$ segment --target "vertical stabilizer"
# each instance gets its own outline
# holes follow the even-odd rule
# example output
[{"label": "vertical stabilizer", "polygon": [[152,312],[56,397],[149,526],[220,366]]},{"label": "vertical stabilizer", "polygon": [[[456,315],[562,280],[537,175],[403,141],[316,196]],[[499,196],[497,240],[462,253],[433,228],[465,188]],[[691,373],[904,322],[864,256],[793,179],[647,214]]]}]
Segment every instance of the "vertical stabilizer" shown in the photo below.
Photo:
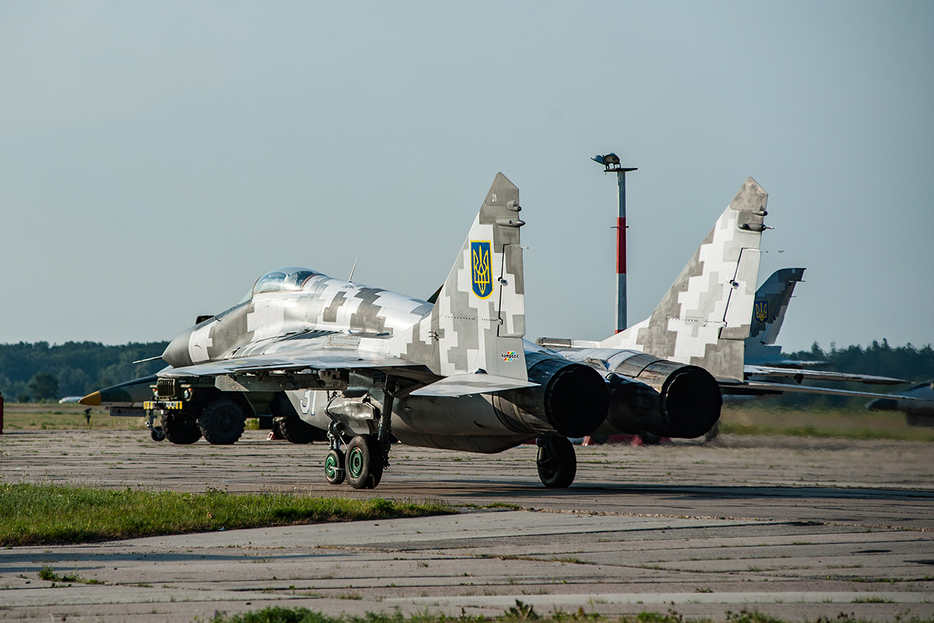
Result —
[{"label": "vertical stabilizer", "polygon": [[745,341],[745,363],[764,363],[768,361],[781,359],[780,347],[774,345],[783,322],[786,311],[797,283],[803,280],[804,268],[784,268],[773,273],[759,288],[756,293],[749,337]]},{"label": "vertical stabilizer", "polygon": [[766,345],[770,345],[775,343],[796,284],[803,280],[804,268],[785,268],[774,272],[762,285],[756,292],[754,308],[749,340],[754,340]]},{"label": "vertical stabilizer", "polygon": [[704,367],[717,378],[743,380],[743,342],[749,336],[759,264],[759,244],[766,214],[767,194],[751,177],[745,183],[649,318],[602,342],[602,348],[630,348],[670,360]]},{"label": "vertical stabilizer", "polygon": [[525,333],[524,279],[522,249],[519,245],[521,225],[518,189],[502,173],[498,173],[445,282],[438,294],[431,314],[415,327],[409,346],[403,356],[411,360],[425,362],[434,373],[445,377],[464,374],[481,374],[527,381],[527,371],[522,337]]}]

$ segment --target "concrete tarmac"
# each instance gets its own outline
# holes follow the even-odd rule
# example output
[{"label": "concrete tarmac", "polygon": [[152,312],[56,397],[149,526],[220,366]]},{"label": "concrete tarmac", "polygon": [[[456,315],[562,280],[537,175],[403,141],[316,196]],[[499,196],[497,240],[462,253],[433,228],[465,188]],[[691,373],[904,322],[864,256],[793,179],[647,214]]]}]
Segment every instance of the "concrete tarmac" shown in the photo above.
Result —
[{"label": "concrete tarmac", "polygon": [[[497,615],[521,601],[539,612],[598,612],[610,615],[674,611],[691,618],[753,609],[794,621],[845,613],[880,621],[934,616],[934,444],[915,442],[820,440],[804,438],[727,436],[711,444],[684,442],[647,447],[605,446],[578,448],[579,474],[571,489],[545,490],[536,477],[534,445],[490,456],[394,446],[390,466],[376,492],[328,486],[323,478],[324,443],[305,446],[265,440],[265,432],[249,431],[235,446],[185,445],[152,442],[144,431],[9,431],[0,437],[0,482],[45,482],[196,491],[212,488],[240,492],[286,491],[303,494],[419,499],[440,498],[461,507],[462,514],[444,517],[238,530],[67,546],[16,547],[0,550],[0,617],[62,621],[184,621],[276,605],[299,606],[332,614],[389,611]],[[37,578],[44,565],[102,583],[58,585]]]}]

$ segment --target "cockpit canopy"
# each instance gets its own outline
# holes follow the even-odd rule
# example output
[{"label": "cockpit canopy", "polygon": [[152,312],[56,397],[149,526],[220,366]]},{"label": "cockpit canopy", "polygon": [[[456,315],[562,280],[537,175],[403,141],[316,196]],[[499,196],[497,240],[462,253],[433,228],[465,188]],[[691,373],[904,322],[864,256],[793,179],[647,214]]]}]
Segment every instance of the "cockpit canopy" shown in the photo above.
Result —
[{"label": "cockpit canopy", "polygon": [[263,293],[276,292],[288,292],[301,290],[306,281],[313,276],[321,274],[306,268],[296,267],[288,267],[272,271],[257,280],[252,291],[252,295]]}]

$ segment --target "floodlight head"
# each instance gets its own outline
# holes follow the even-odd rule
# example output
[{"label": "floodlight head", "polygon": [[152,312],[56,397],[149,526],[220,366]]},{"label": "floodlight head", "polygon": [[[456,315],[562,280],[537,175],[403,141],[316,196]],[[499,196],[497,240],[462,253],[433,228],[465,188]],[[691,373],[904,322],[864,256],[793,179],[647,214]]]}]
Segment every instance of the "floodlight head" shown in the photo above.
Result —
[{"label": "floodlight head", "polygon": [[605,164],[604,158],[601,154],[596,156],[591,159],[599,164],[600,164],[605,166],[606,162]]},{"label": "floodlight head", "polygon": [[611,153],[607,154],[602,157],[603,163],[606,165],[619,165],[620,161],[619,157],[615,153]]}]

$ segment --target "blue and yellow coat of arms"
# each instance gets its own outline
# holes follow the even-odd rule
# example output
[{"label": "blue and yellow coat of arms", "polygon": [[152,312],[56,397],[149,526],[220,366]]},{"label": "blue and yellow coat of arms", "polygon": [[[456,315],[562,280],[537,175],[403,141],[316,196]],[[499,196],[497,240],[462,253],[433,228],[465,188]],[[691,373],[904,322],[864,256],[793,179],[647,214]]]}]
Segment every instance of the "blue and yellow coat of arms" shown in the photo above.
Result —
[{"label": "blue and yellow coat of arms", "polygon": [[479,298],[484,299],[489,297],[492,293],[493,289],[491,255],[491,241],[471,241],[470,245],[471,257],[471,272],[472,290]]},{"label": "blue and yellow coat of arms", "polygon": [[755,319],[759,321],[764,323],[768,318],[768,300],[759,300],[754,302],[754,315]]}]

